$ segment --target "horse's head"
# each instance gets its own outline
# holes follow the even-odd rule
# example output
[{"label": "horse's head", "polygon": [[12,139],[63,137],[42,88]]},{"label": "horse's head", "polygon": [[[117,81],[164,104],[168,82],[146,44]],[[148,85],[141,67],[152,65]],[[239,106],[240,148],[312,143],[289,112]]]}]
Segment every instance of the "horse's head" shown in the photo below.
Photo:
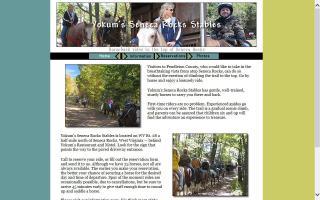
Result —
[{"label": "horse's head", "polygon": [[84,22],[84,31],[83,29],[84,34],[83,36],[84,40],[88,46],[92,46],[92,44],[91,40],[93,32],[93,24],[91,23]]},{"label": "horse's head", "polygon": [[139,46],[142,47],[162,46],[166,46],[166,43],[162,35],[159,33],[158,28],[159,23],[150,23],[148,22],[144,23],[138,22],[140,28],[137,34],[137,36],[139,40]]}]

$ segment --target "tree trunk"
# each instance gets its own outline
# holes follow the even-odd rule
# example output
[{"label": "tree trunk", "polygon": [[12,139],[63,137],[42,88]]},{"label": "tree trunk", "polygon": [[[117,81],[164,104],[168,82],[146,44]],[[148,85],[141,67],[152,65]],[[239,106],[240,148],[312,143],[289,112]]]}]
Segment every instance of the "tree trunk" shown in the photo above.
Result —
[{"label": "tree trunk", "polygon": [[243,187],[244,185],[243,192],[243,196],[248,196],[248,136],[244,134],[242,136],[243,140],[244,152],[243,174]]},{"label": "tree trunk", "polygon": [[237,160],[239,168],[238,166],[238,180],[242,187],[243,181],[243,177],[242,168],[243,164],[242,160],[243,148],[243,143],[241,138],[240,137],[239,144],[239,149],[238,156]]},{"label": "tree trunk", "polygon": [[[87,3],[89,4],[89,20],[91,24],[93,21],[92,8],[92,4],[91,3]],[[91,40],[91,44],[93,44],[93,35],[92,33]]]},{"label": "tree trunk", "polygon": [[94,6],[95,10],[95,14],[96,22],[99,23],[100,21],[99,7],[99,3],[95,3]]},{"label": "tree trunk", "polygon": [[118,4],[116,2],[115,4],[114,17],[113,15],[114,19],[115,19],[117,15],[117,10]]},{"label": "tree trunk", "polygon": [[[130,35],[129,30],[128,24],[129,20],[129,13],[127,5],[127,3],[124,3],[125,9],[125,26],[126,24],[125,33],[125,41],[126,45],[129,45],[130,43],[130,37],[128,37],[129,33]],[[130,7],[130,4],[129,5]]]},{"label": "tree trunk", "polygon": [[92,4],[91,3],[87,3],[89,4],[89,20],[91,24],[92,22],[92,17],[93,19],[92,12]]},{"label": "tree trunk", "polygon": [[210,155],[211,161],[214,161],[216,156],[217,148],[218,143],[219,139],[217,136],[214,136],[212,140],[212,146]]}]

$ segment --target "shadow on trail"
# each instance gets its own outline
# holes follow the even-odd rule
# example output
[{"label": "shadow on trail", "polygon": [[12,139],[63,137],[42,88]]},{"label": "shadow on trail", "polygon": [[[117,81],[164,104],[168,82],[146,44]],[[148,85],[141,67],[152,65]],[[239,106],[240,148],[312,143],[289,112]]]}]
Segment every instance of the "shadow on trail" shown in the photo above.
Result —
[{"label": "shadow on trail", "polygon": [[92,108],[85,108],[75,105],[67,105],[65,109],[65,126],[68,127],[118,127],[118,123],[117,120],[108,118],[102,113]]},{"label": "shadow on trail", "polygon": [[220,180],[220,182],[215,184],[216,185],[211,186],[209,182],[207,189],[202,189],[198,194],[194,194],[191,196],[211,196],[226,197],[237,196],[241,196],[241,192],[239,191],[233,191],[232,188],[232,182],[236,180],[238,178],[235,172],[231,172],[231,173],[226,175],[225,177]]}]

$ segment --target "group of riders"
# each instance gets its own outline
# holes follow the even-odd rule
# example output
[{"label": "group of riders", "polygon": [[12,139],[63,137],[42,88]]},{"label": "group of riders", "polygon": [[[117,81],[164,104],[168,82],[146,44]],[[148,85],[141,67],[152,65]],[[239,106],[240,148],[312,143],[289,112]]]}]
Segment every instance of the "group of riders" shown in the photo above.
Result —
[{"label": "group of riders", "polygon": [[[186,172],[189,170],[190,172],[189,182],[200,183],[206,183],[210,180],[216,181],[217,179],[219,182],[219,177],[224,177],[225,173],[231,171],[236,168],[232,164],[225,166],[222,162],[216,163],[213,161],[209,162],[206,158],[201,161],[197,158],[191,159],[188,149],[184,148],[181,157],[177,148],[173,147],[173,160],[172,162],[173,174],[178,176],[178,191],[182,191],[186,183],[186,176],[188,176]],[[189,187],[190,185],[192,183],[189,183]]]},{"label": "group of riders", "polygon": [[[108,98],[102,103],[101,108],[100,108],[103,113],[109,117],[113,117],[118,119],[119,125],[120,126],[139,126],[140,120],[140,115],[137,115],[137,110],[138,112],[141,108],[137,105],[129,98],[125,101],[124,105],[122,110],[120,110],[120,105],[116,102],[114,102],[112,98]],[[85,108],[89,107],[88,106],[89,101],[87,97],[79,98],[81,97],[76,97],[76,103],[81,105]]]},{"label": "group of riders", "polygon": [[[69,28],[76,25],[78,22],[79,21],[77,16],[75,12],[74,11],[74,7],[72,4],[68,4],[68,8],[64,13],[62,20],[63,20],[62,25],[61,38],[62,42],[62,46],[65,47],[67,46],[67,33]],[[103,24],[111,24],[115,22],[114,17],[110,14],[109,10],[105,10],[104,14],[101,18],[101,22],[103,22]],[[104,26],[102,35],[107,34],[110,32],[111,28],[108,26]]]},{"label": "group of riders", "polygon": [[[233,46],[248,47],[252,45],[246,40],[244,31],[243,27],[240,22],[239,18],[233,15],[233,7],[232,3],[219,3],[218,10],[219,18],[214,22],[215,26],[211,29],[210,38],[216,40],[224,40],[228,43]],[[177,18],[173,16],[174,10],[175,7],[173,3],[164,3],[161,7],[159,13],[159,17],[155,20],[159,25],[158,30],[163,36],[167,46],[170,47],[182,47],[182,34],[180,22]],[[74,7],[72,4],[68,4],[68,10],[64,12],[63,21],[63,26],[62,30],[61,35],[63,46],[67,46],[67,42],[66,35],[69,28],[74,25],[78,24],[78,17],[74,11]],[[101,18],[103,23],[109,24],[115,22],[114,17],[110,14],[109,10],[105,10],[104,14]],[[131,46],[138,46],[140,40],[136,37],[133,37],[131,41]],[[106,26],[103,30],[103,35],[111,30],[111,28]]]}]

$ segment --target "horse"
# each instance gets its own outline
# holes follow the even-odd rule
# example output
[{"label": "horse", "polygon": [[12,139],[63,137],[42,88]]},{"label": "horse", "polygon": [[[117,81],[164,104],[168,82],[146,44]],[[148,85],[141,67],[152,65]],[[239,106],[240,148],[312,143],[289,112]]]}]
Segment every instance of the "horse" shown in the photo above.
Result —
[{"label": "horse", "polygon": [[126,105],[124,110],[123,111],[122,115],[119,117],[118,122],[120,127],[124,127],[122,126],[129,127],[138,127],[140,124],[140,106],[138,106],[132,103]]},{"label": "horse", "polygon": [[70,27],[67,32],[66,36],[67,42],[67,46],[70,47],[79,47],[85,43],[88,46],[92,46],[91,38],[92,36],[93,29],[93,25],[92,23],[82,22]]},{"label": "horse", "polygon": [[210,167],[210,174],[211,186],[214,186],[212,185],[217,183],[216,182],[220,183],[220,177],[224,178],[225,173],[225,169],[220,165],[211,164]]},{"label": "horse", "polygon": [[232,164],[227,164],[226,166],[226,170],[227,174],[231,174],[229,173],[234,172],[234,170],[238,167],[236,165]]},{"label": "horse", "polygon": [[207,184],[209,180],[210,174],[210,165],[208,161],[204,160],[201,164],[200,173],[201,171],[201,183],[202,187],[206,189]]},{"label": "horse", "polygon": [[[185,185],[185,168],[180,166],[179,165],[179,170],[182,175],[183,184],[182,191],[177,190],[179,191],[177,191],[175,196],[184,196],[188,193],[186,193],[186,188],[184,187]],[[178,186],[179,188],[179,183],[180,181],[178,177],[178,179]],[[179,177],[178,174],[177,176]]]},{"label": "horse", "polygon": [[196,158],[194,158],[193,160],[192,158],[191,164],[194,169],[195,173],[194,178],[195,176],[194,184],[195,188],[194,186],[194,191],[192,192],[196,193],[199,193],[200,189],[200,183],[202,182],[201,169],[200,171],[201,165],[200,159]]},{"label": "horse", "polygon": [[[233,44],[230,43],[223,39],[216,40],[211,38],[212,37],[208,36],[206,38],[206,46],[209,47],[241,47],[241,45],[237,40],[233,40],[232,42]],[[242,41],[247,44],[251,47],[252,45],[247,41]]]},{"label": "horse", "polygon": [[108,46],[113,47],[117,47],[121,46],[121,40],[122,42],[123,38],[121,38],[121,33],[125,32],[125,28],[123,28],[124,21],[124,17],[119,17],[119,19],[114,23],[112,24],[116,24],[116,27],[110,27],[106,28],[102,27],[97,28],[96,34],[97,42],[97,46],[100,47],[104,47]]},{"label": "horse", "polygon": [[210,166],[208,161],[205,161],[201,162],[200,159],[196,158],[194,158],[191,163],[191,164],[195,171],[195,178],[194,182],[195,188],[194,192],[197,193],[199,193],[200,189],[200,184],[202,188],[206,189],[208,181],[209,181],[210,173]]},{"label": "horse", "polygon": [[192,176],[192,170],[190,168],[186,167],[184,167],[184,188],[183,186],[184,191],[184,195],[189,195],[187,194],[191,193]]},{"label": "horse", "polygon": [[111,113],[111,116],[116,117],[120,111],[120,107],[119,107],[118,103],[114,102],[116,103],[111,104],[111,106],[110,108],[108,104],[105,105],[105,107],[104,114],[108,116],[109,116],[109,113]]},{"label": "horse", "polygon": [[87,107],[88,101],[87,99],[82,99],[81,103],[85,109]]},{"label": "horse", "polygon": [[138,32],[137,35],[137,36],[139,40],[139,47],[166,47],[167,45],[167,44],[163,36],[159,31],[158,27],[159,25],[160,24],[156,22],[152,23],[146,22],[147,23],[142,23],[138,21],[139,27],[140,27]]},{"label": "horse", "polygon": [[179,184],[179,178],[177,174],[178,173],[173,172],[172,184],[173,190],[172,188],[173,194],[173,196],[177,196],[178,192]]},{"label": "horse", "polygon": [[232,45],[227,42],[226,41],[222,39],[223,40],[215,40],[213,39],[209,36],[207,36],[206,39],[206,46],[209,47],[232,47]]}]

